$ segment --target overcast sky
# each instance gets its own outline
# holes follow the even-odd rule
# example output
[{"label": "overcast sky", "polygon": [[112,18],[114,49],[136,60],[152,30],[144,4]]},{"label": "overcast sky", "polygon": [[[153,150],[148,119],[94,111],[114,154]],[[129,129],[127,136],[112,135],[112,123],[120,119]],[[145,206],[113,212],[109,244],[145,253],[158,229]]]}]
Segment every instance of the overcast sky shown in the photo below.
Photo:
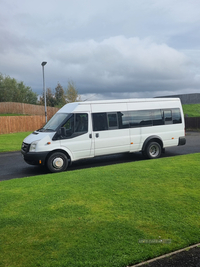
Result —
[{"label": "overcast sky", "polygon": [[58,82],[66,88],[69,80],[74,82],[82,99],[91,98],[90,100],[116,98],[143,97],[150,97],[175,94],[200,93],[200,0],[85,0],[0,0],[0,72],[23,82],[35,92],[41,95],[43,87],[41,62],[46,60],[45,73],[46,87],[55,88]]}]

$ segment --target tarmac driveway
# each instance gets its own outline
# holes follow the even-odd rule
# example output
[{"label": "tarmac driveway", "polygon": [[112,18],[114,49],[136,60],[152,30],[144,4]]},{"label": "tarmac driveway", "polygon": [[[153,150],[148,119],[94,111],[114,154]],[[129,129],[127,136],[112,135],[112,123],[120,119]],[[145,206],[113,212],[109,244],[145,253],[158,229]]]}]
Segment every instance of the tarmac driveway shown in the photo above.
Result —
[{"label": "tarmac driveway", "polygon": [[[32,166],[25,163],[23,159],[20,151],[15,152],[5,153],[0,153],[0,181],[13,179],[14,178],[20,178],[27,177],[44,174],[48,173],[47,168],[36,166]],[[124,153],[115,155],[98,157],[90,159],[82,160],[75,162],[69,167],[67,171],[71,171],[71,170],[88,168],[98,166],[102,166],[114,164],[119,164],[119,163],[136,161],[140,160],[144,160],[144,159],[141,153]],[[167,157],[186,154],[196,153],[200,153],[200,132],[186,132],[186,145],[167,148],[165,154],[162,155],[162,157]]]}]

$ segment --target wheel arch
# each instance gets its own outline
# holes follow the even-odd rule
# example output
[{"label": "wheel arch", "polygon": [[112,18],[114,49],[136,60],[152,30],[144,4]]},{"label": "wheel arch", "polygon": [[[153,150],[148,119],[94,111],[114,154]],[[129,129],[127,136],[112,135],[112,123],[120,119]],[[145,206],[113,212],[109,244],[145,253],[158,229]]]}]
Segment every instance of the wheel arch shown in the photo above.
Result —
[{"label": "wheel arch", "polygon": [[162,140],[159,136],[155,135],[151,135],[153,136],[149,136],[144,142],[142,148],[142,152],[144,152],[147,145],[151,142],[158,142],[160,144],[162,151],[163,149],[163,141]]},{"label": "wheel arch", "polygon": [[47,155],[45,160],[45,164],[46,164],[49,157],[53,154],[57,152],[60,152],[66,155],[68,159],[69,162],[71,162],[71,158],[70,154],[66,151],[62,149],[57,149],[50,151]]}]

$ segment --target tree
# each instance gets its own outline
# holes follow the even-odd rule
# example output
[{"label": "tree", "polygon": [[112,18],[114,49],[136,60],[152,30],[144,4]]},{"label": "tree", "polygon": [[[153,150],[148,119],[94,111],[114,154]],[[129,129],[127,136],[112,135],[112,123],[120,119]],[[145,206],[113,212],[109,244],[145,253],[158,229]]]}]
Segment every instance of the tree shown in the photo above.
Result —
[{"label": "tree", "polygon": [[20,82],[19,83],[16,79],[9,77],[11,76],[2,75],[0,72],[0,102],[16,102],[33,104],[37,104],[37,94],[33,92],[32,91],[31,87],[26,86],[22,81]]},{"label": "tree", "polygon": [[[52,92],[51,89],[52,88],[47,88],[46,93],[46,100],[47,106],[55,107],[54,106],[56,105],[56,101],[55,97]],[[44,105],[44,94],[43,92],[43,96],[40,97],[39,102],[40,105]]]},{"label": "tree", "polygon": [[61,107],[66,104],[66,102],[64,90],[60,83],[58,81],[57,87],[55,89],[55,95],[56,105],[60,107]]},{"label": "tree", "polygon": [[81,98],[79,94],[78,96],[78,91],[75,86],[73,82],[74,81],[70,81],[69,80],[68,85],[66,92],[66,99],[67,103],[75,102],[80,101],[81,101]]},{"label": "tree", "polygon": [[[66,89],[65,90],[59,82],[58,83],[55,89],[55,94],[52,93],[51,88],[47,88],[46,97],[47,106],[52,106],[52,107],[56,106],[57,107],[61,107],[67,103],[81,101],[80,95],[78,95],[78,91],[77,91],[73,82],[72,81],[68,82],[68,88]],[[45,95],[41,96],[39,100],[39,104],[44,105],[44,96]]]}]

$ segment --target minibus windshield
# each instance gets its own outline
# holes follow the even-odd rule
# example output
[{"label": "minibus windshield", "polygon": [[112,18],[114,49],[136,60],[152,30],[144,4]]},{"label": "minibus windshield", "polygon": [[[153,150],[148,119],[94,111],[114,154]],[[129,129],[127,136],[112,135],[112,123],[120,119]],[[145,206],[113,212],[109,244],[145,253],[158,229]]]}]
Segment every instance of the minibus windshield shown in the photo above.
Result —
[{"label": "minibus windshield", "polygon": [[70,114],[66,113],[56,113],[47,123],[44,127],[38,130],[39,131],[43,132],[48,131],[56,131],[57,129],[61,124],[67,117]]}]

